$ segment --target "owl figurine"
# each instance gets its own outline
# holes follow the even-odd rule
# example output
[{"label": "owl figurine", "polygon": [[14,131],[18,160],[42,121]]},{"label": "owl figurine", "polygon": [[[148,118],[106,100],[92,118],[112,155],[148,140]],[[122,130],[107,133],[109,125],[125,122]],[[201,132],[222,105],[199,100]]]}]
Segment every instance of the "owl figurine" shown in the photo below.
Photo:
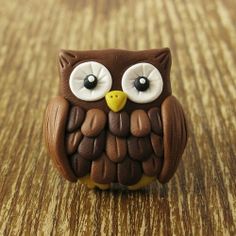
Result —
[{"label": "owl figurine", "polygon": [[126,186],[130,190],[140,189],[157,179],[162,183],[168,182],[175,172],[186,145],[187,139],[187,127],[184,112],[178,100],[172,95],[170,79],[171,55],[169,48],[138,51],[131,51],[114,49],[87,51],[79,51],[61,50],[59,56],[59,68],[60,74],[59,95],[51,100],[46,108],[44,124],[44,135],[48,151],[58,171],[68,180],[74,182],[78,181],[92,188],[108,189],[114,185]]}]

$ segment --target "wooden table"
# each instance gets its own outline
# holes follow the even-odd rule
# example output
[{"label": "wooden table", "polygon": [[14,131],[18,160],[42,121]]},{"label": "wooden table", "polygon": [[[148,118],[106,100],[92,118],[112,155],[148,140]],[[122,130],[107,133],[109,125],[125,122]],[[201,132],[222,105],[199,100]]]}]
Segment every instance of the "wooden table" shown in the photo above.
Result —
[{"label": "wooden table", "polygon": [[[185,0],[140,0],[102,1],[52,0],[28,1],[24,0],[8,1],[0,0],[0,122],[0,235],[159,235],[236,235],[236,76],[236,17],[235,12],[236,4],[234,0],[189,1]],[[59,48],[74,49],[91,49],[114,48],[138,49],[155,48],[169,46],[172,51],[173,65],[171,74],[173,93],[179,98],[187,114],[189,127],[189,138],[188,145],[175,177],[167,184],[163,186],[157,182],[145,190],[133,192],[119,191],[91,191],[78,184],[72,184],[59,177],[47,155],[42,138],[42,118],[47,101],[57,93],[58,79],[56,60]]]}]

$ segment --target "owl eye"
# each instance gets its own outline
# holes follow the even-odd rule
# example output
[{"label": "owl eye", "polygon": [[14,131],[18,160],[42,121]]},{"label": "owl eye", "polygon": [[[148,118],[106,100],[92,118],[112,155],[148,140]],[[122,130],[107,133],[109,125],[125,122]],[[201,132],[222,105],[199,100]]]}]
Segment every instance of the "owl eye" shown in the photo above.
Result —
[{"label": "owl eye", "polygon": [[92,89],[96,87],[97,83],[97,77],[95,75],[91,74],[87,75],[84,79],[84,87],[88,89]]},{"label": "owl eye", "polygon": [[139,91],[144,91],[148,89],[149,87],[149,81],[147,77],[141,76],[139,76],[135,79],[134,84],[135,88]]},{"label": "owl eye", "polygon": [[78,98],[85,101],[95,101],[100,99],[104,97],[107,92],[111,89],[112,83],[112,78],[110,73],[106,67],[100,63],[93,61],[90,61],[82,63],[75,67],[70,76],[69,83],[70,88],[73,94]]},{"label": "owl eye", "polygon": [[129,99],[134,102],[139,103],[148,103],[153,101],[159,97],[163,89],[163,82],[162,77],[158,69],[151,64],[149,63],[138,63],[128,68],[123,75],[122,80],[122,87],[123,91],[127,94]]}]

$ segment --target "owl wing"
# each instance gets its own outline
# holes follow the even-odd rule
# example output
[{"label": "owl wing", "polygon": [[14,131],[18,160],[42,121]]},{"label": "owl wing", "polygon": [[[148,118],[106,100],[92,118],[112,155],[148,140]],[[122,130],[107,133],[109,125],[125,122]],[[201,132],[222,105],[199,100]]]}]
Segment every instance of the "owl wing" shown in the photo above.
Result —
[{"label": "owl wing", "polygon": [[163,127],[163,136],[164,154],[164,158],[163,167],[159,176],[159,181],[163,183],[168,182],[175,172],[187,142],[187,126],[184,113],[181,105],[178,101],[174,96],[168,96],[164,101],[161,106],[161,112]]},{"label": "owl wing", "polygon": [[67,179],[74,182],[77,180],[69,164],[65,149],[65,130],[69,109],[69,105],[67,101],[63,97],[57,96],[50,101],[46,109],[44,121],[44,136],[46,145],[56,167],[61,174]]}]

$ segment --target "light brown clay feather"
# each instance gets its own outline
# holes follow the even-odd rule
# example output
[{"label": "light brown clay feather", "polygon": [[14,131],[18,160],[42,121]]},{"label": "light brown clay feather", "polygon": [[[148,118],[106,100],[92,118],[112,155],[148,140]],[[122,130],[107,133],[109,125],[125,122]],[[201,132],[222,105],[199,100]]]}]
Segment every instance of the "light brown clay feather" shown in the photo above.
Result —
[{"label": "light brown clay feather", "polygon": [[173,175],[176,170],[180,157],[181,157],[187,142],[187,135],[186,122],[184,116],[183,110],[180,104],[177,99],[173,96],[169,96],[162,104],[161,108],[161,112],[163,124],[163,134],[164,154],[164,158],[163,167],[161,172],[159,176],[159,181],[163,183],[168,182]]},{"label": "light brown clay feather", "polygon": [[65,145],[64,141],[65,133],[66,122],[69,109],[69,104],[64,98],[60,97],[56,97],[51,100],[47,107],[45,115],[44,134],[45,141],[48,148],[50,154],[56,167],[61,174],[67,179],[74,182],[76,178],[73,172],[69,163],[68,157],[65,150]]}]

